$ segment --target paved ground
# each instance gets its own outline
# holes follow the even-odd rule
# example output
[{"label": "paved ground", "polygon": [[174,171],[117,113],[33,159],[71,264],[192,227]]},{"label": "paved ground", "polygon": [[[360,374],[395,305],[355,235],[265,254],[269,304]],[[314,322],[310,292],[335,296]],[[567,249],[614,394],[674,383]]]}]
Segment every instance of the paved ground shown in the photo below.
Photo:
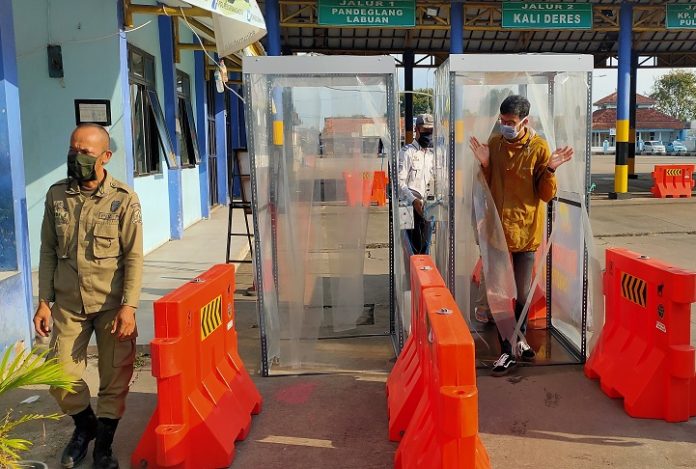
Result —
[{"label": "paved ground", "polygon": [[[577,365],[522,369],[513,378],[495,379],[482,372],[478,378],[481,435],[494,467],[580,469],[607,467],[631,469],[678,468],[696,467],[696,419],[680,424],[633,419],[624,414],[620,401],[605,398],[596,383],[586,379]],[[370,355],[372,373],[262,378],[257,375],[260,351],[254,298],[235,296],[241,355],[265,400],[263,413],[255,418],[248,440],[239,444],[234,468],[390,468],[396,445],[387,441],[384,382],[392,362]],[[599,253],[609,246],[622,246],[696,271],[696,205],[693,201],[636,199],[625,201],[609,201],[599,192],[592,202],[591,217]],[[152,318],[149,305],[153,300],[225,258],[226,211],[218,209],[210,219],[187,230],[185,240],[169,243],[147,256],[144,295],[138,317],[141,344],[150,341]],[[117,437],[117,452],[124,466],[156,404],[156,388],[147,356],[141,356],[129,396],[128,409]],[[71,431],[68,420],[28,425],[21,434],[37,442],[28,456],[48,461],[50,468],[57,467],[56,460]],[[52,412],[55,408],[45,389],[25,389],[0,399],[0,408],[14,407],[20,412]],[[613,170],[609,156],[594,158],[593,180],[605,182]],[[241,267],[237,276],[238,292],[252,283],[249,266]],[[90,360],[86,380],[96,390],[96,360]],[[638,171],[646,173],[653,159],[640,157]],[[40,395],[39,401],[29,405],[17,403],[30,395]],[[384,254],[377,245],[376,258],[385,260]],[[382,271],[371,263],[375,273]],[[241,240],[234,249],[242,249]]]}]

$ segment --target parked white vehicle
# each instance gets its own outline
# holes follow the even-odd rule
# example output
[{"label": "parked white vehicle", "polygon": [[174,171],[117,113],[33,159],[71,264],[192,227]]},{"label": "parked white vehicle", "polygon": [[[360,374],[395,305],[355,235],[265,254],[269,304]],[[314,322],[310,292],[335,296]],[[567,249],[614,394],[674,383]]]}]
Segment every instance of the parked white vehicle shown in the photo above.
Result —
[{"label": "parked white vehicle", "polygon": [[660,141],[646,141],[644,144],[642,154],[657,154],[666,155],[666,148],[664,144]]}]

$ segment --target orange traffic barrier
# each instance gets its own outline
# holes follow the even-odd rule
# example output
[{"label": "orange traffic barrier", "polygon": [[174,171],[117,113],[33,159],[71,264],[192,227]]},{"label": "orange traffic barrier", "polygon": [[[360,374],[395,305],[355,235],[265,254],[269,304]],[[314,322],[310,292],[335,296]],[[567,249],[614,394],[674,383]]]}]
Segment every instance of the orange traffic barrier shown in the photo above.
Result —
[{"label": "orange traffic barrier", "polygon": [[606,310],[605,324],[598,341],[585,367],[585,374],[590,378],[599,378],[602,390],[611,398],[623,398],[625,411],[633,417],[663,419],[669,422],[685,421],[696,415],[696,353],[690,341],[690,304],[696,301],[696,272],[689,272],[650,259],[625,249],[607,249],[606,254],[606,271],[604,277],[604,290]]},{"label": "orange traffic barrier", "polygon": [[372,202],[379,206],[386,205],[388,177],[385,171],[368,172],[352,171],[344,171],[343,176],[346,189],[346,193],[347,201],[349,206],[357,206],[361,204],[368,207]]},{"label": "orange traffic barrier", "polygon": [[[476,381],[474,340],[451,294],[444,284],[430,257],[426,256],[412,256],[411,261],[413,326],[411,331],[412,349],[410,353],[417,369],[400,365],[393,368],[388,381],[390,408],[390,437],[393,427],[393,420],[402,416],[392,412],[392,401],[398,383],[404,381],[404,377],[392,376],[401,373],[411,373],[405,380],[410,384],[417,381],[421,385],[408,387],[406,391],[414,394],[416,402],[406,417],[407,421],[395,458],[395,469],[455,469],[482,469],[491,468],[488,456],[478,436],[478,405]],[[396,363],[406,359],[406,347]]]},{"label": "orange traffic barrier", "polygon": [[693,177],[695,164],[682,164],[680,165],[656,165],[652,174],[654,186],[650,189],[655,198],[679,197],[690,198],[695,184]]},{"label": "orange traffic barrier", "polygon": [[235,288],[234,267],[230,265],[216,265],[193,281],[173,291],[155,302],[155,339],[151,342],[152,372],[157,379],[158,395],[157,406],[131,458],[132,467],[192,469],[207,469],[228,467],[234,459],[234,442],[245,438],[250,430],[251,415],[261,411],[262,399],[238,355],[233,298]]},{"label": "orange traffic barrier", "polygon": [[345,184],[347,201],[348,205],[354,207],[362,204],[364,206],[369,206],[371,198],[373,181],[372,173],[368,172],[353,171],[349,172],[344,170],[343,175]]},{"label": "orange traffic barrier", "polygon": [[422,293],[426,288],[444,287],[445,283],[440,274],[434,266],[430,257],[422,254],[410,257],[411,269],[411,332],[387,380],[388,413],[389,419],[389,440],[394,441],[399,441],[403,435],[417,405],[419,397],[423,392],[423,383],[417,342],[417,329],[423,322],[423,318],[419,316],[422,310],[419,306],[422,299]]},{"label": "orange traffic barrier", "polygon": [[371,197],[371,202],[379,206],[385,206],[387,199],[387,185],[389,181],[386,171],[375,171],[374,174]]}]

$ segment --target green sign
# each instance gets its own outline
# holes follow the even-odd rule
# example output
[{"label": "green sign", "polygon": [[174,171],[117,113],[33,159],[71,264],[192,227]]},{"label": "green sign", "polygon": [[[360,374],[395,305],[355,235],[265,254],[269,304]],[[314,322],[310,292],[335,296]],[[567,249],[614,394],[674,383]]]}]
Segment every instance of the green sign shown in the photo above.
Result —
[{"label": "green sign", "polygon": [[666,7],[666,17],[665,24],[667,29],[696,29],[696,5],[690,5],[668,4]]},{"label": "green sign", "polygon": [[502,27],[509,29],[592,29],[592,20],[593,16],[592,5],[588,3],[559,3],[537,2],[504,2],[502,6]]},{"label": "green sign", "polygon": [[363,27],[410,27],[415,26],[415,0],[394,0],[390,1],[376,0],[318,0],[318,23],[322,25]]}]

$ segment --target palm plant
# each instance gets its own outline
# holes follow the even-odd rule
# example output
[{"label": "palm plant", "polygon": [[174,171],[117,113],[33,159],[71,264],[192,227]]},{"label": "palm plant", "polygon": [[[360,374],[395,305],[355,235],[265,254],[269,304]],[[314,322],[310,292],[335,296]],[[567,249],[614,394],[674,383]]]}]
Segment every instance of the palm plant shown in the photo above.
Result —
[{"label": "palm plant", "polygon": [[[25,350],[21,343],[14,347],[8,347],[5,351],[0,362],[0,396],[9,391],[23,386],[34,385],[47,385],[57,387],[72,392],[75,380],[66,373],[56,359],[45,360],[47,351],[39,352],[35,349],[31,351]],[[57,420],[62,415],[57,413],[46,415],[30,413],[15,419],[12,418],[12,409],[8,409],[6,415],[0,419],[0,468],[19,469],[20,453],[29,449],[33,442],[24,439],[12,437],[11,433],[19,426],[31,421],[45,419]]]}]

